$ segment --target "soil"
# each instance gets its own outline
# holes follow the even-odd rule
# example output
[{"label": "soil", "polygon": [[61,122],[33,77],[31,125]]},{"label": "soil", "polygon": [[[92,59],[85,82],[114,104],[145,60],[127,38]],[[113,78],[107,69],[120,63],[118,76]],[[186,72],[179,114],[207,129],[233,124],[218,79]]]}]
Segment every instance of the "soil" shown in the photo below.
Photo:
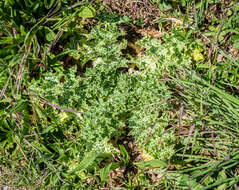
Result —
[{"label": "soil", "polygon": [[156,4],[150,0],[139,0],[135,1],[129,0],[103,0],[102,4],[108,6],[108,10],[114,12],[118,14],[127,16],[135,20],[141,20],[147,25],[153,25],[157,23],[155,21],[160,13],[160,11]]}]

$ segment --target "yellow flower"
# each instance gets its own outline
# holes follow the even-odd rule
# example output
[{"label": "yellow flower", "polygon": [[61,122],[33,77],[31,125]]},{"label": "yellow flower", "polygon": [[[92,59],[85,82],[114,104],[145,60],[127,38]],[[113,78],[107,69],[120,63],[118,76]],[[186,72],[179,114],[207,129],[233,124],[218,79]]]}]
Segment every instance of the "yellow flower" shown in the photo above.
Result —
[{"label": "yellow flower", "polygon": [[144,151],[143,152],[142,150],[141,155],[144,161],[147,161],[154,160],[154,157],[150,155]]},{"label": "yellow flower", "polygon": [[192,55],[195,61],[199,61],[204,59],[204,58],[200,50],[199,49],[195,49],[195,51],[194,49]]},{"label": "yellow flower", "polygon": [[[179,20],[175,22],[176,26],[179,26],[183,24],[184,19],[182,18],[180,19]],[[180,21],[181,21],[181,22],[180,23]]]}]

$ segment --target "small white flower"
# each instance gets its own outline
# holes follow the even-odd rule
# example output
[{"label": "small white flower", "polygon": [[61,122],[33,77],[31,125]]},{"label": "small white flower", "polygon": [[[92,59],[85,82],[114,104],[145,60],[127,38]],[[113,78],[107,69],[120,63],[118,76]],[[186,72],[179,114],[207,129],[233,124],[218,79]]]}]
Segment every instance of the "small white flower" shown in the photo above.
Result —
[{"label": "small white flower", "polygon": [[94,67],[100,63],[101,61],[102,63],[102,58],[100,57],[96,59],[93,64]]},{"label": "small white flower", "polygon": [[62,122],[63,121],[68,117],[66,113],[64,112],[60,114],[60,121]]},{"label": "small white flower", "polygon": [[75,114],[80,118],[78,119],[83,120],[82,114],[78,112],[78,113]]}]

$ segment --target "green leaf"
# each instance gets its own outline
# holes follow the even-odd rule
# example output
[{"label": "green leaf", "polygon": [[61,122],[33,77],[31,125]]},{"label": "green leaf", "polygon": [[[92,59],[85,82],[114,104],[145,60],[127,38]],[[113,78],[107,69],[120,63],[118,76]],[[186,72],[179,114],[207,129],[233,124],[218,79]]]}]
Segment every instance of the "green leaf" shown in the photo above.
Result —
[{"label": "green leaf", "polygon": [[144,161],[136,163],[136,165],[137,165],[142,168],[163,168],[168,166],[168,165],[165,161],[157,159],[154,160]]},{"label": "green leaf", "polygon": [[21,36],[25,36],[27,33],[26,34],[25,29],[23,25],[22,26],[21,24],[20,29]]},{"label": "green leaf", "polygon": [[46,36],[46,40],[49,41],[49,42],[54,40],[56,36],[56,35],[50,28],[46,27],[45,28]]},{"label": "green leaf", "polygon": [[235,49],[239,49],[239,41],[238,41],[234,43],[233,43],[232,47]]},{"label": "green leaf", "polygon": [[158,4],[158,5],[160,9],[160,10],[164,11],[168,11],[168,10],[172,9],[172,5],[169,3],[167,3],[163,1],[162,3]]},{"label": "green leaf", "polygon": [[79,10],[78,16],[82,18],[93,18],[96,14],[96,12],[94,8],[89,6],[90,7],[84,6],[82,8],[81,6],[80,12]]},{"label": "green leaf", "polygon": [[79,164],[77,168],[73,170],[73,172],[82,170],[86,169],[93,164],[96,159],[96,158],[101,157],[108,157],[111,155],[109,154],[105,154],[99,153],[89,152],[91,153],[87,153],[83,159]]},{"label": "green leaf", "polygon": [[44,4],[47,9],[50,9],[53,5],[55,1],[56,0],[44,0]]},{"label": "green leaf", "polygon": [[77,166],[77,170],[82,170],[88,168],[92,163],[93,165],[93,163],[97,157],[97,154],[92,153],[88,153],[80,163],[78,167]]},{"label": "green leaf", "polygon": [[129,162],[129,156],[127,151],[123,145],[119,145],[122,155],[123,158],[122,158],[125,164],[128,164]]},{"label": "green leaf", "polygon": [[100,170],[100,177],[101,181],[106,182],[108,178],[108,175],[110,171],[112,164],[111,162],[110,164]]},{"label": "green leaf", "polygon": [[39,150],[46,153],[51,154],[53,153],[46,147],[46,146],[41,143],[40,145],[39,142],[35,141],[34,141],[31,143],[33,147],[35,147]]}]

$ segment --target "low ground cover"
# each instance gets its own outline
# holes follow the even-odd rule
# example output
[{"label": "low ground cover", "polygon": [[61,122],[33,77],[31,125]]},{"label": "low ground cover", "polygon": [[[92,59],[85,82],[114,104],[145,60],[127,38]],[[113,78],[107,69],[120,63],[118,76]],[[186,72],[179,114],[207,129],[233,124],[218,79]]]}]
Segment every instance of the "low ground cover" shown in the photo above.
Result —
[{"label": "low ground cover", "polygon": [[235,1],[165,1],[161,0],[147,1],[77,1],[57,0],[37,2],[23,1],[10,1],[0,2],[0,87],[0,187],[39,189],[186,189],[238,189],[238,166],[239,162],[238,135],[239,107],[238,88],[238,76],[239,4]]}]

